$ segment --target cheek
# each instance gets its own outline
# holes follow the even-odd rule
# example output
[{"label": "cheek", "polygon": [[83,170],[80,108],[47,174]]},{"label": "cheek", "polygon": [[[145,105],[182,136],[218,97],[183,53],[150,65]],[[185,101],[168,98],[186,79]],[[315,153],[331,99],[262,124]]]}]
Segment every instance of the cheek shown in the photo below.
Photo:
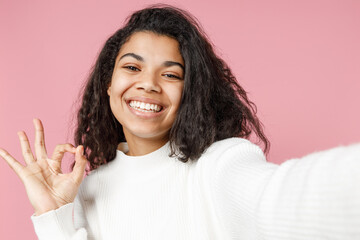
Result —
[{"label": "cheek", "polygon": [[173,107],[177,108],[175,109],[177,110],[180,106],[182,96],[183,88],[183,83],[182,83],[175,87],[171,90],[170,99],[172,103]]},{"label": "cheek", "polygon": [[126,91],[131,85],[130,81],[125,81],[127,80],[120,77],[116,77],[118,78],[113,78],[112,81],[111,86],[108,91],[110,98],[112,97],[116,97],[117,98],[123,95]]}]

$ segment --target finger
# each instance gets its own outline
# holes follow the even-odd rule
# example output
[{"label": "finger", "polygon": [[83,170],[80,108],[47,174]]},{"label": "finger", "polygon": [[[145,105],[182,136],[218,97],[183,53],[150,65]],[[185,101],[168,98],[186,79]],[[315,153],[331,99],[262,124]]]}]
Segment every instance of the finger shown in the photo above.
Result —
[{"label": "finger", "polygon": [[71,174],[75,182],[79,184],[81,183],[83,178],[87,162],[87,160],[83,154],[84,150],[83,145],[82,147],[81,145],[76,148],[75,159],[75,165]]},{"label": "finger", "polygon": [[15,159],[5,150],[0,148],[0,156],[4,159],[5,159],[8,164],[15,172],[19,177],[21,180],[22,178],[22,173],[24,169],[24,166],[22,165]]},{"label": "finger", "polygon": [[48,159],[48,163],[52,168],[54,170],[59,173],[61,173],[61,163],[65,152],[67,152],[75,154],[76,152],[76,148],[71,144],[60,144],[56,146],[51,159]]},{"label": "finger", "polygon": [[38,119],[34,119],[33,121],[35,129],[35,151],[37,158],[37,160],[43,161],[43,160],[47,159],[47,155],[46,151],[44,135],[44,129],[42,124],[40,120]]},{"label": "finger", "polygon": [[25,132],[21,131],[17,133],[19,138],[20,143],[22,152],[22,154],[27,165],[31,163],[36,161],[35,160],[32,153],[30,146],[29,141]]}]

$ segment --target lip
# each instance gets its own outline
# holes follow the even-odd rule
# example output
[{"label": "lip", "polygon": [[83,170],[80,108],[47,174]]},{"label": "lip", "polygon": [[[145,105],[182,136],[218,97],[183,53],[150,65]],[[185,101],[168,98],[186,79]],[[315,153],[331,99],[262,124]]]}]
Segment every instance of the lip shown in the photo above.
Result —
[{"label": "lip", "polygon": [[[135,115],[141,118],[146,119],[156,118],[163,114],[165,109],[168,107],[166,106],[164,106],[164,104],[157,100],[149,98],[137,96],[138,97],[132,97],[125,99],[126,104],[130,111]],[[161,111],[157,112],[144,112],[137,110],[133,108],[129,105],[131,101],[138,101],[151,104],[155,104],[160,106],[162,107]]]}]

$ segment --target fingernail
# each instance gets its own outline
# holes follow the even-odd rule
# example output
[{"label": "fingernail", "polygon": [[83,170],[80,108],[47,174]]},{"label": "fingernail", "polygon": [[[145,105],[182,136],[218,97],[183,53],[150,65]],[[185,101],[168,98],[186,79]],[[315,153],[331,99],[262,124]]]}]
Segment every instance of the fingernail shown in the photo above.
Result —
[{"label": "fingernail", "polygon": [[79,146],[78,150],[81,155],[82,156],[83,156],[83,152],[84,150],[82,145],[79,145]]},{"label": "fingernail", "polygon": [[20,136],[25,132],[23,131],[18,131],[17,134],[19,136]]}]

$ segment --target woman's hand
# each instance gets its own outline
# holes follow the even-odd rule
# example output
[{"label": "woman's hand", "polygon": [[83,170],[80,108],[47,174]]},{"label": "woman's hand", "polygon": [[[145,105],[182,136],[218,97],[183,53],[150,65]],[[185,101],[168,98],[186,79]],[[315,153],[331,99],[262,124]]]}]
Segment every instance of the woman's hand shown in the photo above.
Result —
[{"label": "woman's hand", "polygon": [[[56,209],[68,203],[73,202],[83,178],[87,161],[83,154],[83,145],[76,148],[70,144],[57,145],[51,159],[48,158],[45,146],[44,137],[44,130],[40,119],[34,119],[35,132],[35,150],[36,158],[34,157],[30,147],[28,138],[24,132],[18,132],[23,156],[27,166],[23,166],[6,151],[0,148],[0,156],[2,156],[23,182],[29,199],[35,211],[35,215],[39,215],[48,211]],[[65,152],[69,152],[75,154],[75,165],[71,173],[65,174],[61,173],[61,162]]]}]

